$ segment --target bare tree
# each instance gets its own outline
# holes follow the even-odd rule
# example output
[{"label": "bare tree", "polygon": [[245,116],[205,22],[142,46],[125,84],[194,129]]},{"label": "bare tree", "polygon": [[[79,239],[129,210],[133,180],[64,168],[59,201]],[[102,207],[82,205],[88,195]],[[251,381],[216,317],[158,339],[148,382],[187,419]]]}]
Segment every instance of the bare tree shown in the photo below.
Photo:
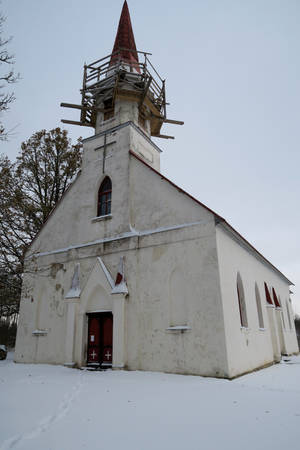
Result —
[{"label": "bare tree", "polygon": [[49,131],[43,130],[33,134],[27,141],[22,143],[21,150],[16,162],[12,162],[5,156],[0,156],[0,316],[15,317],[18,312],[24,257],[25,252],[34,237],[48,218],[49,214],[73,180],[81,164],[81,139],[73,146],[68,136],[67,131],[57,128]]},{"label": "bare tree", "polygon": [[[15,99],[14,92],[6,92],[5,89],[7,85],[14,83],[19,79],[19,74],[15,74],[14,70],[12,68],[14,62],[14,56],[8,52],[7,47],[12,38],[3,38],[3,26],[6,19],[1,13],[0,16],[0,113],[8,110],[11,104]],[[8,136],[8,132],[6,130],[1,120],[0,123],[0,140],[6,140]]]}]

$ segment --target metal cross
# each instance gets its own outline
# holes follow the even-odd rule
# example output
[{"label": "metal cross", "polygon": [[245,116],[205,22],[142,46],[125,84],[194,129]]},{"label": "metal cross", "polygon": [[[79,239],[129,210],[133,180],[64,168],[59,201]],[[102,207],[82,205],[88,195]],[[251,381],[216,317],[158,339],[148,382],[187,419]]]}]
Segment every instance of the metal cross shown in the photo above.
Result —
[{"label": "metal cross", "polygon": [[104,137],[104,145],[98,146],[100,147],[95,148],[95,151],[102,149],[103,149],[103,156],[102,160],[100,157],[100,159],[102,162],[102,173],[105,173],[105,161],[108,157],[107,158],[106,153],[107,147],[116,143],[116,140],[111,142],[107,143],[107,134],[105,134]]},{"label": "metal cross", "polygon": [[105,133],[104,138],[104,143],[103,156],[102,171],[103,175],[105,172],[105,162],[106,156],[107,140],[107,136]]},{"label": "metal cross", "polygon": [[94,357],[97,356],[97,353],[93,350],[92,354],[91,355],[92,359],[96,358]]}]

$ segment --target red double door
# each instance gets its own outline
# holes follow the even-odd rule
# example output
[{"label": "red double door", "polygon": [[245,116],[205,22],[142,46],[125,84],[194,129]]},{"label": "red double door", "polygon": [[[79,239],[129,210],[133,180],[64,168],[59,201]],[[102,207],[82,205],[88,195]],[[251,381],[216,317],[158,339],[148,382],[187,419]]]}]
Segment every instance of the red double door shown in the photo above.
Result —
[{"label": "red double door", "polygon": [[103,313],[94,313],[88,315],[88,339],[87,360],[87,364],[102,367],[112,367],[112,359],[113,327],[113,318],[112,313],[108,312]]}]

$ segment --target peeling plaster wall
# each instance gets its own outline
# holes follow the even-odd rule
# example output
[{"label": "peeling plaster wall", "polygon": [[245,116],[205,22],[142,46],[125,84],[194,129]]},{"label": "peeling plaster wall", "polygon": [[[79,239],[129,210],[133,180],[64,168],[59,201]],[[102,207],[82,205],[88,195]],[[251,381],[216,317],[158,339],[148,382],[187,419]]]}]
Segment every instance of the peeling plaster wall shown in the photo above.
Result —
[{"label": "peeling plaster wall", "polygon": [[[104,136],[97,136],[85,140],[81,173],[60,202],[35,240],[27,253],[27,256],[39,252],[45,252],[93,241],[125,233],[130,231],[129,209],[129,148],[140,148],[139,155],[144,154],[145,161],[149,163],[149,159],[153,159],[151,165],[159,169],[159,151],[129,124],[124,127],[108,134],[106,140],[107,144],[114,142],[106,148],[105,168],[103,173],[103,158],[104,152],[103,148],[104,142]],[[103,179],[108,175],[112,180],[112,217],[97,220],[97,202],[98,190]]]},{"label": "peeling plaster wall", "polygon": [[[129,161],[128,152],[130,145],[130,138],[129,127],[122,129],[107,136],[107,143],[117,141],[106,149],[105,170],[103,174],[103,148],[95,149],[104,145],[104,136],[96,137],[85,142],[81,173],[56,208],[41,231],[29,250],[28,255],[37,252],[44,252],[67,247],[73,245],[89,242],[129,231],[128,222],[128,165]],[[97,200],[98,190],[103,179],[107,175],[112,179],[112,214],[111,218],[97,222],[92,220],[97,216]]]},{"label": "peeling plaster wall", "polygon": [[[226,351],[224,343],[224,329],[222,317],[214,230],[210,224],[139,238],[130,238],[116,248],[115,243],[107,244],[101,253],[104,262],[114,277],[117,271],[120,254],[125,255],[125,274],[129,292],[126,302],[126,338],[127,368],[131,370],[154,370],[178,373],[196,374],[216,376],[227,376]],[[76,262],[80,262],[80,283],[83,287],[92,270],[96,260],[92,254],[95,249],[89,247],[89,255],[86,249],[73,251],[71,255],[66,252],[55,256],[55,264],[52,255],[40,258],[39,270],[40,274],[36,276],[35,285],[30,287],[26,298],[22,303],[21,320],[18,335],[16,361],[21,362],[65,363],[64,346],[66,327],[66,308],[63,293],[69,289]],[[184,332],[167,330],[172,324],[170,305],[174,277],[185,281],[183,300],[187,306],[185,323],[190,329]],[[102,298],[103,283],[94,277],[89,279],[88,297],[89,308],[95,309],[107,306],[107,294]],[[84,294],[77,307],[75,341],[75,358],[78,365],[86,364],[79,347],[86,333],[80,312]],[[47,329],[47,335],[37,337],[32,335],[33,329]],[[54,265],[61,268],[53,278],[49,275]],[[32,275],[27,274],[25,283],[33,282]],[[28,303],[31,294],[36,296],[33,303]],[[100,297],[97,302],[97,291]]]},{"label": "peeling plaster wall", "polygon": [[[134,303],[128,305],[129,320],[133,320],[128,326],[128,363],[130,368],[148,370],[161,370],[179,373],[191,373],[216,376],[226,376],[227,372],[226,350],[224,344],[224,333],[217,262],[214,218],[212,214],[141,163],[132,156],[130,163],[130,217],[131,225],[138,230],[143,230],[174,225],[199,222],[197,225],[176,231],[169,231],[139,238],[139,250],[134,270],[136,287],[132,286],[132,279],[130,279],[130,293],[136,289],[136,295],[130,297]],[[183,289],[185,297],[181,301],[185,303],[187,319],[182,325],[187,325],[192,329],[184,332],[166,330],[172,325],[170,315],[172,284],[184,283]],[[141,332],[138,340],[134,335],[136,325]],[[177,308],[182,309],[178,303]]]},{"label": "peeling plaster wall", "polygon": [[[95,144],[92,139],[85,151],[82,174],[43,229],[31,250],[46,251],[115,235],[130,228],[131,217],[135,210],[134,225],[141,230],[194,222],[200,223],[185,228],[123,239],[64,251],[27,260],[23,285],[28,285],[28,290],[24,289],[17,345],[16,360],[26,362],[65,363],[64,345],[67,323],[67,307],[64,297],[70,287],[75,265],[80,262],[80,288],[89,283],[88,290],[93,293],[92,298],[86,301],[94,308],[103,306],[101,295],[103,285],[89,277],[98,256],[102,257],[113,277],[116,275],[120,256],[125,256],[125,274],[130,294],[126,301],[126,341],[127,365],[129,369],[151,370],[219,376],[227,376],[227,366],[218,272],[214,221],[211,213],[197,204],[147,168],[138,160],[130,158],[126,146],[130,144],[129,134],[138,146],[139,135],[128,128],[117,131],[123,136],[116,138],[124,150],[119,159],[115,152],[107,161],[107,173],[111,174],[113,185],[112,220],[92,222],[93,199],[96,195],[95,182],[99,168],[95,162]],[[75,345],[74,354],[77,365],[85,364],[85,356],[80,347],[85,338],[86,328],[85,312],[82,308],[83,297],[76,306]],[[182,284],[182,301],[186,306],[183,323],[190,328],[184,332],[167,330],[174,323],[172,317],[181,317],[183,308],[179,298],[174,302],[174,287]],[[32,336],[34,329],[47,329],[46,336]],[[29,304],[28,299],[32,295],[36,296],[34,302]]]},{"label": "peeling plaster wall", "polygon": [[[58,364],[63,362],[64,352],[64,347],[62,343],[63,330],[65,326],[65,305],[63,300],[65,293],[67,275],[65,265],[54,262],[48,265],[37,267],[36,263],[32,263],[26,267],[23,279],[22,297],[20,307],[20,316],[17,335],[15,355],[15,361],[19,362],[36,363],[40,362]],[[45,332],[45,335],[32,335],[36,330]]]},{"label": "peeling plaster wall", "polygon": [[[128,368],[135,370],[154,370],[178,373],[227,376],[226,351],[224,344],[224,328],[222,319],[214,232],[209,225],[195,227],[193,230],[174,231],[140,239],[140,248],[137,253],[135,264],[131,269],[137,276],[127,279],[130,293],[127,306],[128,360]],[[182,302],[186,305],[186,314],[181,325],[191,328],[184,332],[167,329],[173,325],[170,307],[174,278],[178,277],[176,284],[184,281]]]},{"label": "peeling plaster wall", "polygon": [[[125,256],[125,276],[129,291],[125,304],[125,332],[123,338],[126,356],[126,367],[133,370],[150,370],[224,377],[230,377],[272,362],[274,357],[274,342],[289,353],[298,351],[294,329],[277,332],[281,311],[265,311],[263,281],[274,287],[281,298],[286,325],[288,321],[285,302],[288,295],[288,286],[271,270],[261,263],[218,227],[216,232],[214,215],[130,154],[130,149],[155,169],[159,169],[159,150],[130,123],[111,131],[106,136],[105,166],[103,173],[104,134],[85,140],[81,174],[66,194],[30,248],[26,259],[15,359],[19,362],[37,362],[65,364],[65,336],[73,336],[69,329],[70,317],[65,295],[69,291],[76,264],[80,262],[80,286],[83,291],[72,311],[75,315],[75,329],[73,357],[78,366],[85,364],[85,357],[87,322],[86,313],[89,309],[114,308],[113,296],[102,273],[93,272],[98,256],[102,258],[114,279],[117,273],[120,256]],[[112,213],[110,218],[96,218],[98,189],[106,174],[112,179]],[[241,330],[236,291],[236,274],[239,269],[243,280],[247,306],[249,330]],[[255,280],[259,285],[266,331],[259,331],[254,290]],[[269,320],[274,322],[275,332],[270,333]],[[184,329],[169,329],[181,325]],[[32,335],[38,329],[42,334]],[[59,249],[58,253],[46,253]],[[95,241],[101,242],[85,246]]]}]

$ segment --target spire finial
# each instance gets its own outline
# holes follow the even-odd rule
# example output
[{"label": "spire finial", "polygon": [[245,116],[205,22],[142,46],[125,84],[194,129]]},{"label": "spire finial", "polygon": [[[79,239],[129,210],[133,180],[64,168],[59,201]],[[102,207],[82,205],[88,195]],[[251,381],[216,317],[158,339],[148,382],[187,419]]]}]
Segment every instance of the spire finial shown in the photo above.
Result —
[{"label": "spire finial", "polygon": [[128,7],[127,1],[125,0],[123,6],[120,18],[117,32],[110,62],[110,66],[121,60],[128,64],[132,66],[140,73],[140,70],[138,64],[138,53],[137,55],[135,40],[132,27],[130,15]]}]

